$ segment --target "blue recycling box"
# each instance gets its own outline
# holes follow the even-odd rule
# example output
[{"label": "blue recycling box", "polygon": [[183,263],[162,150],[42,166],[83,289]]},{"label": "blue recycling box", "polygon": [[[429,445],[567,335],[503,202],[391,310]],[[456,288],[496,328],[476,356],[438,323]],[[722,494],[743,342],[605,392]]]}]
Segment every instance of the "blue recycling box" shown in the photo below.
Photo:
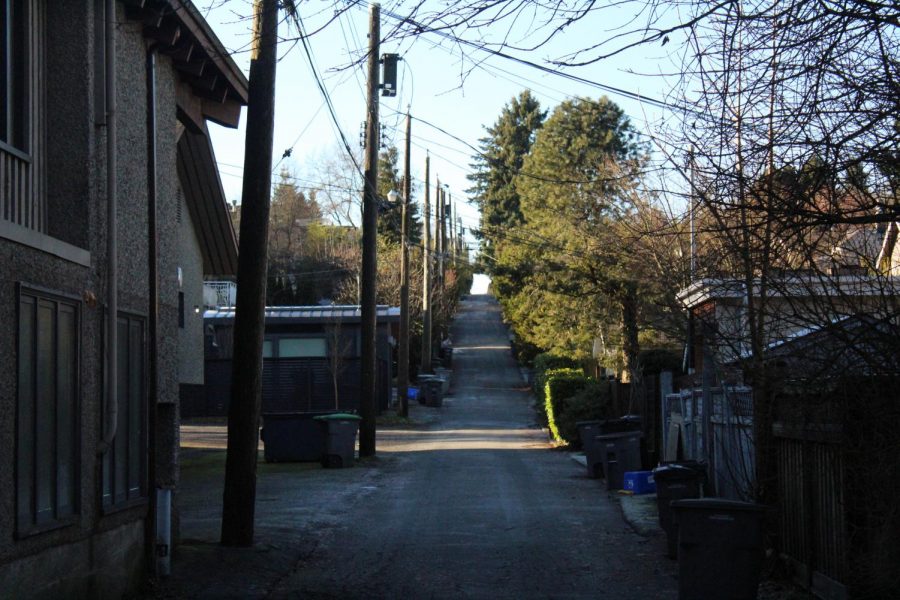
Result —
[{"label": "blue recycling box", "polygon": [[656,493],[656,487],[652,471],[629,471],[624,473],[624,489],[632,492],[636,495],[652,493]]}]

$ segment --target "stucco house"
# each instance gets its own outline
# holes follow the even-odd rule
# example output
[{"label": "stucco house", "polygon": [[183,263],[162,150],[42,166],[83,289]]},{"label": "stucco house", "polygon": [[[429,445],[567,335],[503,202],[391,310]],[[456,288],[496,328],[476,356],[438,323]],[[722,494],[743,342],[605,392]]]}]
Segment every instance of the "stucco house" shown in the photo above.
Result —
[{"label": "stucco house", "polygon": [[206,125],[207,120],[235,128],[247,99],[247,81],[189,0],[8,0],[0,4],[0,228],[0,454],[0,597],[117,597],[134,594],[170,548],[155,535],[159,515],[156,489],[172,489],[178,482],[179,398],[203,382],[203,330],[201,310],[203,276],[232,276],[236,267],[236,250]]}]

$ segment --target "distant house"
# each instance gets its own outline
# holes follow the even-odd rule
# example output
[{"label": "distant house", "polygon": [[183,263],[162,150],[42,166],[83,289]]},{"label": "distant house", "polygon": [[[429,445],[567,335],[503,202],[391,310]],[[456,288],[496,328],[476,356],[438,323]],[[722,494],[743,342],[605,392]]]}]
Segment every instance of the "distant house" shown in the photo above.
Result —
[{"label": "distant house", "polygon": [[[900,535],[900,514],[896,509],[900,463],[897,441],[900,414],[896,388],[900,382],[900,283],[895,266],[897,227],[893,223],[885,230],[851,229],[829,253],[828,269],[773,272],[765,283],[756,278],[750,286],[736,279],[703,279],[680,292],[678,297],[689,313],[692,334],[689,343],[691,362],[697,381],[705,380],[708,385],[669,396],[670,420],[688,423],[689,446],[703,448],[718,495],[749,498],[757,485],[756,466],[768,459],[768,493],[776,498],[774,546],[796,579],[823,598],[894,597],[900,588],[900,553],[896,541]],[[762,349],[756,357],[766,365],[765,416],[759,417],[752,389],[727,384],[740,383],[745,360],[751,357],[749,310],[752,301],[761,316]],[[768,442],[757,448],[758,438]]]},{"label": "distant house", "polygon": [[[313,411],[335,409],[354,412],[359,409],[360,385],[361,314],[358,306],[283,306],[266,308],[263,373],[262,412]],[[234,308],[218,308],[206,312],[204,316],[206,327],[206,394],[203,401],[182,407],[184,416],[220,416],[226,414],[230,397]],[[387,408],[391,398],[392,358],[392,344],[399,321],[399,308],[379,306],[377,310],[376,369],[376,400],[379,413]]]},{"label": "distant house", "polygon": [[[135,596],[157,557],[170,550],[152,535],[157,516],[156,489],[177,486],[179,398],[188,386],[203,384],[201,313],[203,276],[233,276],[236,252],[206,127],[207,120],[235,128],[247,96],[247,81],[191,2],[184,0],[109,1],[114,14],[107,14],[102,1],[8,0],[0,4],[0,280],[0,436],[0,598]],[[108,23],[115,50],[107,52],[103,41]],[[117,98],[115,112],[106,99]]]},{"label": "distant house", "polygon": [[764,343],[768,348],[842,319],[864,315],[885,315],[896,313],[900,296],[900,279],[890,276],[877,276],[864,274],[844,275],[821,275],[807,271],[777,273],[769,279],[764,293],[758,279],[749,291],[744,282],[734,279],[701,279],[678,293],[678,299],[687,310],[693,326],[689,345],[692,369],[699,374],[703,368],[703,351],[705,346],[712,346],[715,362],[720,366],[728,365],[748,356],[750,351],[749,301],[752,296],[764,320]]}]

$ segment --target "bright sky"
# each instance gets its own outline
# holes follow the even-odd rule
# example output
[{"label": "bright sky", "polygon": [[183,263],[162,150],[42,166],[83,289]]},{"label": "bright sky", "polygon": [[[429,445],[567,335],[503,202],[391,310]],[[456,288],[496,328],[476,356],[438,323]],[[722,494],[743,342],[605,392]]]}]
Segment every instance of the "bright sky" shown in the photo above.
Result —
[{"label": "bright sky", "polygon": [[[408,105],[413,116],[433,124],[447,133],[413,120],[411,174],[419,189],[413,199],[421,203],[426,149],[431,155],[432,190],[435,175],[448,185],[466,229],[478,226],[477,208],[464,202],[469,184],[466,178],[474,151],[466,143],[477,147],[485,126],[493,125],[505,104],[527,87],[538,98],[544,108],[551,109],[566,98],[577,96],[600,97],[605,91],[466,47],[469,58],[461,59],[459,47],[433,33],[423,33],[415,41],[391,39],[392,26],[397,22],[386,13],[394,11],[403,15],[403,8],[393,2],[382,5],[382,52],[398,52],[403,59],[398,69],[398,96],[380,99],[380,113],[386,141],[403,150],[404,114]],[[309,62],[301,45],[295,43],[297,28],[282,22],[279,32],[284,40],[279,47],[280,60],[277,73],[274,159],[277,163],[285,149],[292,148],[292,156],[281,163],[299,178],[300,187],[313,187],[324,178],[318,165],[325,159],[341,153],[337,131],[312,76]],[[365,65],[337,71],[362,55],[367,47],[368,6],[359,3],[310,40],[311,52],[334,106],[340,128],[358,157],[361,124],[365,116]],[[642,46],[596,64],[567,71],[575,76],[662,100],[667,91],[660,73],[670,71],[671,59],[666,52],[679,44]],[[246,74],[249,69],[249,54],[251,0],[195,0],[221,40]],[[633,17],[621,8],[619,12],[568,27],[551,45],[521,57],[536,62],[595,44],[616,34],[615,27]],[[213,138],[227,199],[240,201],[245,114],[237,131],[211,125]],[[663,119],[677,117],[648,104],[615,94],[606,93],[624,109],[640,132]],[[333,7],[343,2],[297,2],[306,30],[312,32],[333,16]]]}]

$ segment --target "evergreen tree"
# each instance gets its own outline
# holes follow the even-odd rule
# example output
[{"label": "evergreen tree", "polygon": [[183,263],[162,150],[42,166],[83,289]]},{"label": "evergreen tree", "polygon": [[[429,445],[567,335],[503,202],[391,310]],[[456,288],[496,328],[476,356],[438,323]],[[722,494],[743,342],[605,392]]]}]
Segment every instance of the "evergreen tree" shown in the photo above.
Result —
[{"label": "evergreen tree", "polygon": [[546,114],[529,91],[523,91],[505,106],[494,125],[486,129],[488,135],[480,140],[481,153],[475,157],[472,165],[474,172],[468,177],[474,186],[468,190],[481,210],[480,252],[484,259],[484,267],[493,278],[495,291],[502,297],[515,288],[523,276],[514,266],[501,261],[502,247],[512,233],[523,221],[519,197],[514,181],[521,170],[524,158],[529,152]]},{"label": "evergreen tree", "polygon": [[[390,146],[379,154],[377,193],[380,202],[377,231],[378,235],[392,244],[400,244],[402,211],[402,194],[404,187],[403,177],[399,170],[400,153],[396,147]],[[409,213],[409,219],[407,225],[410,244],[420,244],[421,227],[417,204],[411,199],[408,209]],[[400,194],[399,201],[395,204],[389,203],[388,194],[392,190]]]},{"label": "evergreen tree", "polygon": [[619,107],[605,97],[598,100],[580,99],[566,101],[556,108],[540,130],[516,180],[523,220],[513,260],[534,266],[520,292],[506,303],[517,314],[529,313],[530,324],[525,329],[532,343],[583,357],[590,351],[590,340],[599,334],[620,349],[621,365],[625,378],[633,382],[638,376],[639,333],[655,298],[659,296],[655,291],[656,274],[649,272],[638,225],[652,212],[638,188],[645,153],[630,122]]}]

